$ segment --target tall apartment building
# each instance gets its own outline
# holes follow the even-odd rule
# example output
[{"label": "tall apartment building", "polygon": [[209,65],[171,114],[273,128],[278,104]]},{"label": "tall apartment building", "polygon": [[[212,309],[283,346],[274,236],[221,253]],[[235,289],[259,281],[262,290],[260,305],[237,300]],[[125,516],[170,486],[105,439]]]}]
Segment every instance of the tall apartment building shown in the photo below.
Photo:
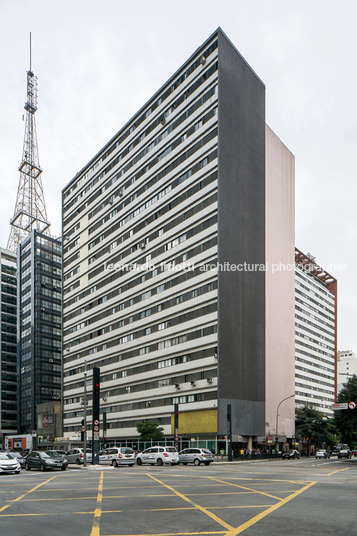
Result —
[{"label": "tall apartment building", "polygon": [[357,358],[356,353],[351,350],[345,351],[338,351],[337,360],[337,393],[341,390],[343,386],[348,380],[350,378],[357,374]]},{"label": "tall apartment building", "polygon": [[[147,418],[163,426],[165,436],[172,436],[174,403],[180,407],[179,436],[216,440],[227,434],[227,406],[231,404],[233,441],[265,437],[267,419],[270,431],[274,432],[277,403],[294,389],[294,335],[293,276],[289,275],[284,284],[289,302],[284,301],[284,292],[265,294],[270,279],[265,270],[266,258],[282,259],[278,248],[266,255],[266,246],[275,240],[273,229],[282,229],[284,261],[294,262],[293,157],[265,124],[265,86],[219,28],[75,177],[63,190],[64,356],[64,434],[80,430],[85,367],[89,374],[94,365],[101,368],[101,408],[106,414],[108,440],[137,437],[136,425]],[[272,310],[279,298],[287,328],[283,341],[277,318],[271,324],[271,333],[266,330],[266,307]],[[292,403],[281,420],[281,434],[293,436],[294,408]],[[267,381],[267,362],[288,372],[283,382],[274,383],[274,372]],[[286,201],[289,208],[279,213],[280,203]],[[269,356],[266,361],[266,338],[269,344]],[[267,339],[275,335],[275,346]],[[271,158],[266,162],[266,147]]]},{"label": "tall apartment building", "polygon": [[[62,262],[61,242],[35,230],[18,246],[18,372],[18,433],[30,433],[42,427],[42,422],[38,422],[38,405],[53,403],[53,415],[57,403],[61,401],[62,367],[61,345],[62,337],[62,325],[61,321],[62,305],[61,293],[62,277]],[[47,407],[47,419],[51,420],[50,414],[51,410]]]},{"label": "tall apartment building", "polygon": [[332,415],[331,405],[335,402],[337,391],[337,280],[318,265],[310,254],[304,254],[296,248],[295,328],[296,332],[295,349],[295,370],[296,404],[298,408],[307,403],[326,415]]},{"label": "tall apartment building", "polygon": [[16,334],[16,322],[17,317],[16,313],[17,273],[16,255],[8,250],[0,248],[0,270],[1,274],[0,297],[1,308],[0,331],[1,354],[0,355],[0,445],[3,444],[3,440],[4,436],[10,433],[16,432],[17,426],[17,376],[16,365],[17,357]]}]

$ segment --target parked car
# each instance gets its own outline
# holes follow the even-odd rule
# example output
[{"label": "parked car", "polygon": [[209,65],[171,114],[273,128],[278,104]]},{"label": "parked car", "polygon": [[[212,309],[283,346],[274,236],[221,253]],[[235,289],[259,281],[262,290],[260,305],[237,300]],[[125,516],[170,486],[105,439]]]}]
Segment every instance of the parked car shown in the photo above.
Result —
[{"label": "parked car", "polygon": [[[66,452],[65,456],[68,461],[68,463],[75,463],[78,465],[82,464],[84,460],[84,449],[82,448],[74,448],[67,452]],[[86,449],[86,461],[91,463],[92,459],[92,452],[90,449]]]},{"label": "parked car", "polygon": [[182,450],[179,454],[179,462],[186,466],[188,463],[192,463],[197,466],[203,463],[206,465],[208,465],[215,460],[212,453],[210,450],[203,448],[189,448]]},{"label": "parked car", "polygon": [[21,469],[20,463],[17,460],[17,459],[7,452],[0,452],[0,473],[14,473],[19,474]]},{"label": "parked car", "polygon": [[51,449],[51,450],[45,452],[55,452],[59,454],[60,455],[64,456],[66,455],[66,451],[64,450]]},{"label": "parked car", "polygon": [[19,463],[22,469],[24,466],[24,458],[20,452],[7,451],[12,457],[16,458]]},{"label": "parked car", "polygon": [[136,458],[137,465],[148,464],[154,465],[155,464],[162,466],[164,463],[173,465],[178,464],[179,460],[178,450],[174,447],[165,447],[155,446],[147,449],[138,454]]},{"label": "parked car", "polygon": [[316,451],[315,456],[316,459],[320,458],[329,459],[330,457],[330,453],[326,450],[321,449]]},{"label": "parked car", "polygon": [[99,464],[110,464],[116,467],[120,465],[124,465],[133,466],[135,462],[135,453],[133,449],[128,447],[112,447],[103,450],[99,455]]},{"label": "parked car", "polygon": [[348,449],[343,449],[339,451],[338,456],[339,460],[341,458],[345,458],[350,459],[352,455],[351,451]]},{"label": "parked car", "polygon": [[68,466],[68,462],[65,457],[58,455],[51,455],[44,451],[32,451],[25,459],[25,469],[28,471],[33,468],[42,471],[49,469],[55,469],[66,470]]},{"label": "parked car", "polygon": [[300,457],[300,453],[295,449],[289,449],[289,450],[283,453],[282,458],[285,459],[299,459]]}]

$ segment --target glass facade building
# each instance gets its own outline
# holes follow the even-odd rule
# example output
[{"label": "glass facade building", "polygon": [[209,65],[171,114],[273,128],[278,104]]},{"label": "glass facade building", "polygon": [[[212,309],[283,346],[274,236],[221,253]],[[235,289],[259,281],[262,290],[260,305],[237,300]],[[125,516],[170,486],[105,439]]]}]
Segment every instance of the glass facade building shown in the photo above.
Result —
[{"label": "glass facade building", "polygon": [[16,368],[17,352],[16,348],[17,318],[16,314],[17,274],[17,270],[16,255],[10,251],[0,248],[0,266],[1,278],[0,295],[1,311],[0,334],[1,351],[0,364],[0,437],[10,433],[16,432],[17,426],[17,377]]},{"label": "glass facade building", "polygon": [[28,433],[36,429],[37,417],[37,405],[52,401],[60,401],[62,376],[61,367],[61,313],[62,309],[61,290],[62,278],[61,265],[61,242],[34,230],[29,236],[18,248],[18,327],[18,395],[19,399],[18,428],[18,433]]}]

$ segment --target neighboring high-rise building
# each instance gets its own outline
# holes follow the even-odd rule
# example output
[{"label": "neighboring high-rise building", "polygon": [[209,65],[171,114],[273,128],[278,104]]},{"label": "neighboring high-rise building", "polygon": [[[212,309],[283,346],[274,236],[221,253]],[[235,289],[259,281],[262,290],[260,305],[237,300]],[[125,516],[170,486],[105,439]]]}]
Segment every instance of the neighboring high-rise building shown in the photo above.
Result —
[{"label": "neighboring high-rise building", "polygon": [[341,390],[343,386],[348,380],[350,378],[357,374],[357,358],[356,354],[351,349],[346,351],[338,351],[337,360],[337,375],[338,373],[337,381],[337,393]]},{"label": "neighboring high-rise building", "polygon": [[[61,321],[62,304],[61,295],[62,268],[61,259],[61,242],[34,230],[21,244],[18,249],[18,369],[18,433],[28,433],[42,427],[37,421],[38,405],[50,402],[56,403],[61,401],[62,382],[61,331],[62,326]],[[49,408],[45,414],[51,413]]]},{"label": "neighboring high-rise building", "polygon": [[335,402],[337,391],[337,280],[315,262],[315,258],[296,249],[295,255],[296,261],[295,316],[295,329],[296,333],[295,346],[295,372],[296,402],[297,408],[308,404],[325,414],[332,415],[331,405]]},{"label": "neighboring high-rise building", "polygon": [[[215,441],[226,437],[228,405],[231,409],[233,441],[264,441],[266,433],[275,433],[277,408],[281,400],[294,393],[294,275],[275,274],[274,282],[283,281],[282,291],[266,292],[273,283],[266,271],[266,260],[294,264],[294,186],[293,157],[265,124],[265,86],[219,28],[170,79],[74,178],[63,190],[64,352],[64,434],[79,430],[83,413],[84,369],[101,368],[101,408],[106,414],[108,440],[137,437],[136,424],[146,419],[155,421],[164,428],[165,435],[172,437],[174,404],[179,403],[179,435]],[[281,409],[278,435],[292,437],[294,433],[294,405],[292,401]],[[266,311],[276,311],[281,306],[280,318],[274,313],[268,324]],[[276,240],[276,230],[282,242],[267,252]],[[278,371],[267,374],[268,365]],[[285,373],[281,382],[279,366]]]},{"label": "neighboring high-rise building", "polygon": [[17,311],[16,304],[17,282],[16,276],[17,272],[16,259],[16,255],[7,250],[0,248],[0,269],[1,275],[0,296],[1,308],[0,331],[1,344],[0,365],[0,445],[3,444],[3,436],[17,431],[17,373],[16,364],[17,358],[16,333]]}]

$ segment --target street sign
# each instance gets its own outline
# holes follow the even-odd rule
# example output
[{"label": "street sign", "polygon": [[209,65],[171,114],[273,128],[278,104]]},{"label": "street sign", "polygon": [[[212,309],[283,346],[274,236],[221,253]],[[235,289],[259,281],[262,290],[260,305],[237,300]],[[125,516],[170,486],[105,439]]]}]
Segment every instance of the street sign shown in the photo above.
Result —
[{"label": "street sign", "polygon": [[81,426],[81,431],[84,432],[86,431],[86,426],[84,425]]},{"label": "street sign", "polygon": [[99,432],[99,426],[97,425],[96,424],[93,428],[95,432]]},{"label": "street sign", "polygon": [[99,424],[99,420],[95,419],[94,418],[93,424],[98,426]]},{"label": "street sign", "polygon": [[348,403],[334,403],[336,404],[331,404],[331,409],[334,410],[343,410],[348,409]]},{"label": "street sign", "polygon": [[348,404],[349,409],[355,409],[356,407],[356,402],[352,401]]},{"label": "street sign", "polygon": [[94,432],[93,435],[94,440],[99,440],[99,434],[100,436],[99,432]]}]

